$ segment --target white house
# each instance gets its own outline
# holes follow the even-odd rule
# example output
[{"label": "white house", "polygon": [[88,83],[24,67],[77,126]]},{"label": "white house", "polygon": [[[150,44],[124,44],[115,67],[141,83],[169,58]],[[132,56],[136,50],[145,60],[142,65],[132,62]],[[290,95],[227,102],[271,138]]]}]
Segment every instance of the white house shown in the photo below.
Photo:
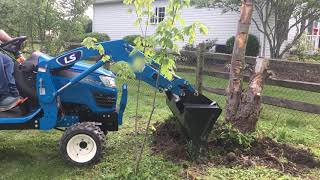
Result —
[{"label": "white house", "polygon": [[[140,28],[133,25],[137,15],[133,13],[129,13],[129,11],[132,7],[123,4],[122,0],[96,0],[93,7],[93,31],[96,32],[107,33],[111,39],[120,39],[128,35],[132,35],[141,34]],[[186,24],[190,24],[196,21],[200,21],[208,27],[209,31],[208,35],[198,35],[195,43],[203,42],[208,39],[217,40],[217,44],[225,44],[228,39],[236,34],[239,17],[239,13],[234,12],[222,13],[222,9],[202,8],[190,7],[182,10],[182,18],[185,20]],[[154,10],[157,18],[151,18],[152,26],[151,24],[148,30],[148,34],[154,33],[157,23],[163,19],[166,13],[167,0],[157,0],[154,4],[155,9]],[[270,52],[266,40],[261,32],[259,32],[255,24],[253,22],[250,28],[250,33],[258,37],[261,44],[261,55],[269,56]],[[289,41],[295,36],[295,32],[289,32],[288,41]],[[254,12],[253,16],[257,16]]]}]

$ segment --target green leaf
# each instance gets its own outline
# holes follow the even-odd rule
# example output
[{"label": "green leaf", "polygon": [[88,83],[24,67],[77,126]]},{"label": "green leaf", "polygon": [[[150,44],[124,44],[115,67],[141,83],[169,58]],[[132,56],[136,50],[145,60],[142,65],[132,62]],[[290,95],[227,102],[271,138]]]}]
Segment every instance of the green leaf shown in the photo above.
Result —
[{"label": "green leaf", "polygon": [[183,27],[184,26],[186,25],[185,20],[180,18],[180,23]]},{"label": "green leaf", "polygon": [[145,66],[145,62],[146,64],[145,58],[141,57],[136,57],[133,62],[132,68],[134,72],[139,72],[143,71],[143,70]]},{"label": "green leaf", "polygon": [[165,42],[165,46],[170,49],[174,48],[173,47],[173,43],[170,39],[166,39]]},{"label": "green leaf", "polygon": [[104,55],[101,60],[104,62],[106,62],[110,60],[110,56],[106,55]]},{"label": "green leaf", "polygon": [[205,25],[201,24],[199,28],[201,34],[207,35],[209,30],[208,29]]},{"label": "green leaf", "polygon": [[130,79],[135,78],[135,75],[131,67],[127,62],[123,61],[120,61],[116,63],[111,66],[111,70],[116,73],[118,78],[126,80],[126,79]]},{"label": "green leaf", "polygon": [[100,44],[96,44],[97,40],[96,38],[88,37],[86,38],[85,38],[81,44],[88,48],[89,49],[93,49],[98,51],[99,53],[99,55],[105,56],[105,52],[104,47]]}]

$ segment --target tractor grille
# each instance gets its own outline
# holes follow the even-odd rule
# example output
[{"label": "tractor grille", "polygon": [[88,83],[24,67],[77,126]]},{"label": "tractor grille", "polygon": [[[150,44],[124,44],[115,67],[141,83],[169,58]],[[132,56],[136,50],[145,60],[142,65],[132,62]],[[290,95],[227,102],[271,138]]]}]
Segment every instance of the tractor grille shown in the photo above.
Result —
[{"label": "tractor grille", "polygon": [[100,94],[96,93],[98,94],[94,94],[94,97],[96,101],[97,106],[109,108],[115,105],[116,103],[116,97],[112,96],[108,94],[102,94],[98,93]]}]

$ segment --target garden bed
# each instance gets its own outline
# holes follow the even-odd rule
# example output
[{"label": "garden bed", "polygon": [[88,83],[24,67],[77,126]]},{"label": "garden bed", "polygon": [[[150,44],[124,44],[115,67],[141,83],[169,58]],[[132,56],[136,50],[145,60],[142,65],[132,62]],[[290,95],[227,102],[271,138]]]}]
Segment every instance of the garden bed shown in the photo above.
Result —
[{"label": "garden bed", "polygon": [[[282,172],[295,176],[301,175],[303,173],[315,168],[320,168],[320,159],[308,149],[302,148],[298,148],[288,144],[279,143],[267,137],[255,139],[251,144],[251,147],[247,149],[241,148],[238,143],[221,142],[222,139],[216,138],[215,141],[209,141],[204,153],[201,154],[199,159],[195,163],[196,167],[211,166],[225,166],[229,168],[241,166],[241,167],[245,168],[253,166],[262,166],[275,169]],[[179,128],[175,122],[171,120],[169,120],[162,123],[156,123],[155,126],[156,130],[154,133],[154,140],[152,145],[152,149],[155,154],[161,154],[166,158],[174,162],[181,162],[189,160],[188,149],[188,144],[184,135],[180,133]],[[217,129],[221,129],[220,125],[218,125]]]}]

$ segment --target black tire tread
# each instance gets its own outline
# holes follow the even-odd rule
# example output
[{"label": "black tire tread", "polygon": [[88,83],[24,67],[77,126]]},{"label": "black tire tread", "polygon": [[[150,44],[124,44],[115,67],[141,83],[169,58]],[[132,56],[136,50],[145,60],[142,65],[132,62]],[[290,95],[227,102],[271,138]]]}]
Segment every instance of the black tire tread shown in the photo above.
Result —
[{"label": "black tire tread", "polygon": [[[100,162],[103,157],[105,153],[106,145],[106,138],[104,133],[95,122],[81,122],[83,123],[78,123],[71,126],[65,131],[59,142],[59,147],[60,153],[64,161],[74,166],[89,166],[94,165]],[[80,134],[84,133],[91,136],[94,140],[98,140],[98,142],[96,142],[97,146],[97,153],[95,157],[91,160],[85,163],[79,163],[72,160],[68,155],[66,150],[66,146],[68,142],[74,135]]]}]

